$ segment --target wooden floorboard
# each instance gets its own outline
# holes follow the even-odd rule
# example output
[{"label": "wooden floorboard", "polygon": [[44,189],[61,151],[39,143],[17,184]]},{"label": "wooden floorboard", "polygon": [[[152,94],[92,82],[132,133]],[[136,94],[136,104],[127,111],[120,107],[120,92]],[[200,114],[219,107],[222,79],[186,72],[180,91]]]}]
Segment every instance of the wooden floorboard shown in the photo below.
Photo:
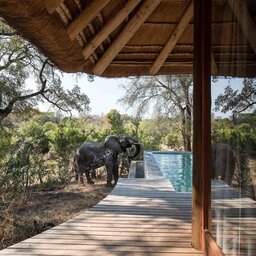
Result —
[{"label": "wooden floorboard", "polygon": [[[190,256],[203,254],[191,247],[191,193],[176,193],[169,181],[161,176],[158,170],[148,168],[146,179],[132,178],[120,179],[113,191],[105,199],[95,206],[85,211],[76,217],[62,224],[4,250],[0,251],[0,255],[28,255],[32,256],[54,255],[58,256],[75,255],[112,255],[169,255]],[[256,206],[255,201],[243,196],[238,192],[219,181],[213,181],[212,186],[212,214],[213,218],[212,233],[219,245],[227,255],[256,255]]]},{"label": "wooden floorboard", "polygon": [[191,194],[187,193],[175,193],[169,181],[161,177],[157,177],[149,179],[120,179],[112,193],[97,205],[74,218],[62,224],[4,250],[0,251],[0,255],[107,255],[196,255],[201,255],[201,253],[191,247]]}]

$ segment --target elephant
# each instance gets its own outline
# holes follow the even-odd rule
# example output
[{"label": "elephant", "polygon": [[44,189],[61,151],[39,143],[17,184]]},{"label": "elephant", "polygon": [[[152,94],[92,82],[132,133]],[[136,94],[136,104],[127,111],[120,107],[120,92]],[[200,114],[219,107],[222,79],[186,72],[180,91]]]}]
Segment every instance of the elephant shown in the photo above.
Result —
[{"label": "elephant", "polygon": [[122,134],[117,135],[110,135],[106,137],[104,142],[84,142],[79,148],[76,152],[74,158],[74,168],[79,184],[81,181],[84,185],[83,174],[85,174],[87,179],[87,183],[94,184],[94,182],[91,177],[91,175],[98,167],[106,166],[107,172],[107,186],[112,186],[112,177],[114,176],[115,185],[117,182],[119,177],[118,170],[118,163],[117,158],[119,153],[126,152],[127,148],[135,147],[135,153],[128,157],[131,159],[135,157],[139,154],[141,146],[138,140],[130,136]]}]

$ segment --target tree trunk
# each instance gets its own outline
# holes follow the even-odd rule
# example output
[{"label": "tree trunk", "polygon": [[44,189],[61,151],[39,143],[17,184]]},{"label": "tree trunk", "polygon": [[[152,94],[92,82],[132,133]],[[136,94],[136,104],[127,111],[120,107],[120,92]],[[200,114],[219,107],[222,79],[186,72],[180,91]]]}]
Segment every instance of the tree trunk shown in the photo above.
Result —
[{"label": "tree trunk", "polygon": [[183,142],[184,150],[189,151],[191,151],[191,110],[189,106],[187,106],[181,111],[182,117],[182,132]]},{"label": "tree trunk", "polygon": [[189,151],[191,151],[191,145],[192,129],[191,131],[192,127],[192,123],[191,125],[192,120],[192,116],[191,107],[187,105],[186,108],[186,113],[185,111],[186,117],[186,130],[187,142],[187,146],[186,150]]}]

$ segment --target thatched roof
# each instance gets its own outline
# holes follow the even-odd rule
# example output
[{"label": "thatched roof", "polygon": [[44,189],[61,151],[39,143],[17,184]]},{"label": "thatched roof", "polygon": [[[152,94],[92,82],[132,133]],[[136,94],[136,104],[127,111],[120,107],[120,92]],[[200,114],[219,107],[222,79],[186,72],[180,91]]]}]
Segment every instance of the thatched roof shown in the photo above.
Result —
[{"label": "thatched roof", "polygon": [[[53,62],[61,69],[67,72],[83,72],[110,77],[137,75],[183,73],[192,73],[193,55],[193,1],[185,0],[75,0],[0,0],[0,15],[24,37],[35,45]],[[244,0],[213,0],[212,37],[212,74],[217,75],[250,76],[256,76],[256,27],[255,23],[256,1]],[[240,2],[240,8],[232,8],[232,2]]]}]

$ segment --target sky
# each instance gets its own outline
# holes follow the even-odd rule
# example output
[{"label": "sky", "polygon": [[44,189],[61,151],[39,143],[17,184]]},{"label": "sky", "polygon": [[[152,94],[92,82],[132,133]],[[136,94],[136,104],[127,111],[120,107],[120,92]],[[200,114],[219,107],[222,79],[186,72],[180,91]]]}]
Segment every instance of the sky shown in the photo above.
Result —
[{"label": "sky", "polygon": [[[64,73],[62,80],[62,83],[65,89],[71,89],[73,85],[77,84],[81,88],[82,92],[88,96],[90,100],[90,105],[91,110],[88,114],[95,115],[104,115],[108,113],[112,109],[116,109],[122,114],[126,114],[133,115],[134,111],[118,103],[119,99],[124,96],[124,92],[122,88],[120,88],[120,84],[124,84],[128,82],[128,79],[124,78],[107,78],[95,77],[93,82],[89,82],[86,75],[82,75],[78,79],[76,75]],[[216,98],[219,94],[224,92],[225,87],[230,83],[232,84],[232,88],[237,89],[241,88],[242,83],[242,79],[234,79],[230,80],[226,79],[218,79],[218,82],[212,84],[212,109],[214,106],[214,102]],[[46,104],[38,106],[41,111],[50,111],[49,105]],[[215,116],[227,117],[231,116],[231,112],[224,114],[220,112],[215,112]],[[32,89],[34,86],[33,81],[28,81]]]},{"label": "sky", "polygon": [[91,109],[90,114],[103,115],[108,113],[112,109],[116,109],[122,114],[127,113],[131,114],[132,112],[131,110],[127,110],[126,107],[122,106],[117,100],[123,97],[125,92],[118,86],[121,84],[128,83],[128,79],[122,78],[107,78],[95,77],[93,82],[89,82],[86,75],[84,75],[77,80],[74,75],[70,74],[65,74],[62,81],[64,88],[71,88],[75,84],[79,85],[83,93],[84,93],[89,97],[90,101],[90,107]]},{"label": "sky", "polygon": [[[133,110],[121,105],[121,103],[118,103],[118,100],[123,97],[125,92],[118,86],[121,84],[128,83],[128,79],[122,78],[107,78],[95,77],[93,82],[89,82],[87,79],[87,75],[85,74],[79,77],[73,74],[64,73],[62,80],[62,84],[65,89],[71,89],[75,85],[79,85],[81,91],[89,97],[90,101],[89,107],[91,109],[89,113],[91,115],[104,115],[108,113],[113,109],[117,109],[121,114],[126,114],[133,115]],[[35,81],[30,78],[26,80],[27,89],[35,90],[36,86]],[[46,103],[40,104],[38,106],[41,111],[51,111],[50,104]]]}]

